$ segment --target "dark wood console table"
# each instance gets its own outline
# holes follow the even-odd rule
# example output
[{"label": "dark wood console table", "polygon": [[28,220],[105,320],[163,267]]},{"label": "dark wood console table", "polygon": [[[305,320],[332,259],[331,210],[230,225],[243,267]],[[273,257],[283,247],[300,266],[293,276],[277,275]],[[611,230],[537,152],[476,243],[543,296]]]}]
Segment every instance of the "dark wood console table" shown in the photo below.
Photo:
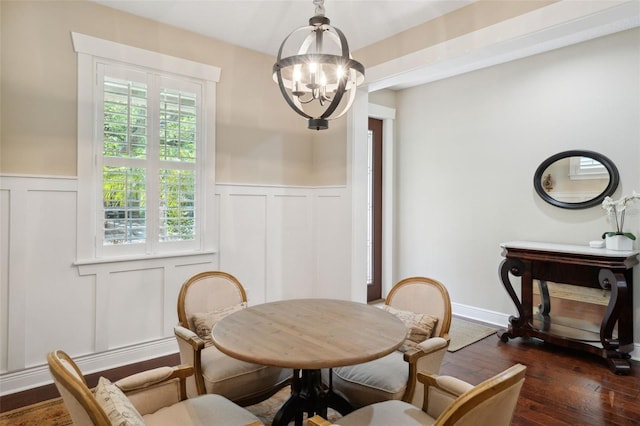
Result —
[{"label": "dark wood console table", "polygon": [[[632,268],[638,264],[638,251],[617,251],[572,245],[520,241],[501,244],[505,259],[500,263],[499,271],[502,282],[518,311],[518,316],[510,316],[508,329],[499,330],[498,335],[505,344],[511,338],[528,336],[539,338],[547,342],[566,347],[588,351],[606,359],[612,371],[618,374],[625,374],[630,371],[629,354],[633,349],[633,303]],[[599,330],[590,330],[586,325],[582,327],[578,321],[563,321],[560,313],[552,312],[547,281],[572,285],[610,290],[610,297]],[[533,280],[539,280],[541,302],[535,315],[533,305]],[[521,277],[521,301],[517,296],[510,279],[510,275]],[[617,323],[617,333],[613,332]]]}]

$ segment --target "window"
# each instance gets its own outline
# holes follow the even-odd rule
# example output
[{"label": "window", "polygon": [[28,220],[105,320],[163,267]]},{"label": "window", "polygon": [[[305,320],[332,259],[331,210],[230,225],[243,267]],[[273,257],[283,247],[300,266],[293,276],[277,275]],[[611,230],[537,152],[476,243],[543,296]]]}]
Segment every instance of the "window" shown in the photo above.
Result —
[{"label": "window", "polygon": [[201,252],[212,249],[211,205],[213,186],[214,142],[215,84],[220,73],[217,68],[73,33],[79,63],[78,106],[78,169],[79,184],[78,261],[128,256],[149,256]]},{"label": "window", "polygon": [[569,176],[571,180],[590,179],[609,179],[609,174],[605,166],[596,160],[589,157],[579,156],[574,156],[569,158]]},{"label": "window", "polygon": [[97,64],[98,93],[97,118],[98,169],[102,171],[97,180],[97,191],[103,194],[97,208],[101,211],[98,237],[103,253],[122,250],[110,247],[136,244],[145,245],[145,252],[155,253],[166,242],[193,242],[197,239],[198,217],[196,208],[199,202],[197,171],[201,162],[199,154],[201,111],[202,88],[200,84],[164,78],[155,74],[115,65]]}]

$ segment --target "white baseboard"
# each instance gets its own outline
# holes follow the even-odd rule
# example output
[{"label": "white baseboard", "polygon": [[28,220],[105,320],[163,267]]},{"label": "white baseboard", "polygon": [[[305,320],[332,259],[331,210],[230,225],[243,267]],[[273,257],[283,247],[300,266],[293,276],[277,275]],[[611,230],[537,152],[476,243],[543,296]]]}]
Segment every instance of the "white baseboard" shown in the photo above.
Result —
[{"label": "white baseboard", "polygon": [[[129,347],[121,348],[106,352],[82,356],[73,357],[82,372],[88,374],[138,362],[177,353],[178,347],[174,337],[170,337]],[[6,395],[53,383],[47,365],[43,365],[0,375],[0,395]],[[499,326],[507,327],[510,314],[501,313],[458,303],[452,303],[453,315]],[[640,361],[640,344],[634,342],[634,350],[631,354],[633,360]]]},{"label": "white baseboard", "polygon": [[[166,338],[133,346],[121,348],[105,352],[83,356],[72,356],[77,365],[84,374],[88,374],[138,362],[177,353],[178,349],[177,343],[174,337]],[[6,395],[34,388],[53,383],[47,364],[0,375],[0,395]]]},{"label": "white baseboard", "polygon": [[475,320],[494,325],[505,327],[508,325],[508,321],[510,314],[506,314],[466,305],[452,302],[452,310],[454,315],[461,317]]},{"label": "white baseboard", "polygon": [[[502,327],[507,327],[509,323],[508,320],[512,314],[507,314],[488,310],[467,305],[452,302],[452,310],[454,315],[459,317],[466,318]],[[634,349],[630,354],[632,359],[636,361],[640,361],[640,343],[634,343]]]}]

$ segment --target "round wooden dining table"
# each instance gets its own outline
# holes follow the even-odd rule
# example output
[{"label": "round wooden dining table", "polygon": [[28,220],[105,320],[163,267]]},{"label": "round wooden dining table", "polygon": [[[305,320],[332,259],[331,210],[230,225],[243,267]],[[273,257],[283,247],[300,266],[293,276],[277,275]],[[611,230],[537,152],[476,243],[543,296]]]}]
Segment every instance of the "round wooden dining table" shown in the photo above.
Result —
[{"label": "round wooden dining table", "polygon": [[407,333],[405,325],[393,315],[381,309],[366,304],[342,300],[324,299],[294,299],[267,303],[250,307],[234,313],[217,322],[212,329],[213,342],[218,349],[228,355],[238,359],[259,364],[293,369],[290,397],[277,412],[272,425],[287,425],[293,419],[296,425],[302,425],[304,412],[310,417],[317,413],[326,418],[328,406],[344,415],[353,410],[349,403],[331,390],[331,386],[322,385],[320,369],[363,363],[387,355],[402,345]]}]

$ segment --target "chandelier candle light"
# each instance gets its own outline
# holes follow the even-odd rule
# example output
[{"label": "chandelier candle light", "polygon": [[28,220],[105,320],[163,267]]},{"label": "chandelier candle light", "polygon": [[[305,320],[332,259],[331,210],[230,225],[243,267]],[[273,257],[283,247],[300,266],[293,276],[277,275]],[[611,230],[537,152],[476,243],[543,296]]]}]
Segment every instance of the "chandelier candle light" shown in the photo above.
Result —
[{"label": "chandelier candle light", "polygon": [[328,120],[337,118],[345,114],[353,102],[357,86],[364,81],[364,66],[351,58],[347,41],[342,31],[330,25],[330,21],[324,14],[324,0],[314,0],[315,15],[309,19],[309,25],[294,30],[283,42],[278,52],[277,61],[273,67],[273,78],[278,84],[283,96],[291,108],[302,116],[308,119],[308,128],[318,130],[328,129]]},{"label": "chandelier candle light", "polygon": [[602,202],[602,206],[607,212],[608,216],[613,216],[615,220],[616,230],[615,232],[605,232],[602,236],[606,243],[606,248],[614,250],[632,250],[633,242],[636,238],[635,235],[630,232],[624,232],[623,230],[627,208],[627,204],[635,200],[640,200],[640,193],[633,191],[631,195],[624,196],[620,199],[616,201],[607,196]]}]

